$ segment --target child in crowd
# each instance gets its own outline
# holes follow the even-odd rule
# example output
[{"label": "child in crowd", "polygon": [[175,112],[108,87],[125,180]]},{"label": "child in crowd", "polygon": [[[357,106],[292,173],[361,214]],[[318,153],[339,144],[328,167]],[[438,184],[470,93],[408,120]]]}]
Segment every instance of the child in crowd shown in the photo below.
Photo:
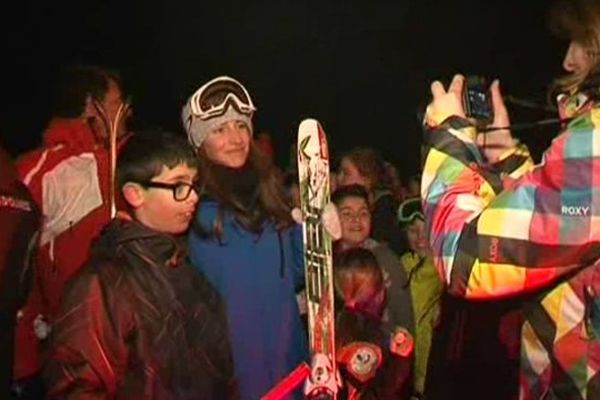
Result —
[{"label": "child in crowd", "polygon": [[92,247],[91,258],[81,273],[70,282],[51,336],[51,349],[45,373],[49,398],[156,399],[237,399],[231,352],[227,339],[226,320],[221,300],[212,286],[188,261],[185,248],[178,236],[186,231],[193,217],[198,198],[196,190],[197,157],[183,138],[163,132],[139,133],[125,145],[118,159],[117,175],[119,187],[131,213],[120,215],[108,224]]},{"label": "child in crowd", "polygon": [[368,193],[363,186],[355,184],[341,187],[334,192],[332,199],[338,210],[342,234],[341,239],[335,243],[334,256],[340,251],[358,247],[366,248],[372,251],[383,271],[387,290],[387,303],[384,320],[388,328],[392,329],[398,326],[406,327],[413,334],[414,322],[411,294],[408,288],[406,272],[402,266],[398,257],[387,245],[378,242],[370,237],[371,227],[371,216]]},{"label": "child in crowd", "polygon": [[383,328],[381,319],[385,304],[386,291],[382,272],[375,257],[369,250],[361,248],[352,248],[338,255],[335,266],[335,287],[340,305],[336,318],[336,356],[344,384],[341,399],[406,399],[410,395],[411,383],[411,355],[413,347],[412,338],[406,329],[400,328],[391,333]]},{"label": "child in crowd", "polygon": [[420,198],[412,198],[403,202],[398,209],[398,218],[400,225],[404,230],[410,250],[401,256],[401,262],[406,272],[409,287],[412,298],[415,326],[415,360],[414,389],[417,394],[422,394],[424,389],[427,368],[434,326],[440,318],[440,301],[443,290],[443,285],[431,258],[430,249],[426,238],[424,218],[421,208]]},{"label": "child in crowd", "polygon": [[371,237],[381,243],[385,243],[398,255],[402,254],[406,249],[401,237],[402,236],[394,217],[398,207],[398,202],[389,186],[390,180],[386,173],[385,162],[374,149],[358,147],[342,155],[337,178],[338,187],[356,184],[362,185],[367,191],[371,208],[372,222]]}]

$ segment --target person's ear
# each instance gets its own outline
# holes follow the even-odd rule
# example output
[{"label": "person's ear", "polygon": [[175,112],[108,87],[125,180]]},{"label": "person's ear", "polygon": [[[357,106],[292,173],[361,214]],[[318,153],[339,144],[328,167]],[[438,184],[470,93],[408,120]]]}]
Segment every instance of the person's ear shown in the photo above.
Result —
[{"label": "person's ear", "polygon": [[123,196],[126,201],[131,207],[135,209],[140,207],[144,203],[145,197],[145,192],[143,188],[139,184],[131,182],[127,182],[122,188],[122,192]]}]

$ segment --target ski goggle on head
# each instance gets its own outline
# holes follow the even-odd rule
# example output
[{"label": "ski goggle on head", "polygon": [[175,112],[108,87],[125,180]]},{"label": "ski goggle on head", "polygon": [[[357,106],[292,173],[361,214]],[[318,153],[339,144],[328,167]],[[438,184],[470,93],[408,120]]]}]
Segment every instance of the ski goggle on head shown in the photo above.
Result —
[{"label": "ski goggle on head", "polygon": [[398,221],[401,227],[405,227],[409,225],[417,219],[424,221],[425,219],[421,206],[421,200],[418,196],[404,201],[399,207],[397,213]]},{"label": "ski goggle on head", "polygon": [[232,120],[236,120],[245,123],[252,133],[252,116],[256,108],[253,103],[248,92],[241,83],[234,79],[226,76],[221,76],[208,82],[198,89],[188,100],[182,110],[182,122],[187,133],[189,142],[196,148],[200,148],[210,132],[217,128],[222,124]]},{"label": "ski goggle on head", "polygon": [[248,92],[242,84],[235,79],[225,76],[220,76],[208,82],[198,89],[190,98],[189,103],[193,116],[205,120],[221,116],[226,113],[229,107],[233,106],[240,114],[251,115],[256,109]]}]

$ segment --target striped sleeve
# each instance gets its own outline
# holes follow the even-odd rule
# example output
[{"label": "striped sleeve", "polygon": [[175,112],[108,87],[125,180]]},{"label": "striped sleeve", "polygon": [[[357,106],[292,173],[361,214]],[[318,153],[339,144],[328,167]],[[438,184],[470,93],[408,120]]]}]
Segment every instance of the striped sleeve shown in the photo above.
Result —
[{"label": "striped sleeve", "polygon": [[[498,170],[487,166],[473,141],[475,131],[466,120],[453,116],[434,130],[426,132],[429,147],[423,173],[422,192],[427,226],[436,266],[445,279],[451,293],[468,298],[497,298],[546,286],[560,276],[587,263],[600,256],[600,135],[595,132],[600,123],[600,110],[594,109],[570,123],[568,129],[555,139],[545,155],[541,164],[532,168],[529,159],[523,149],[518,149],[505,160],[504,173],[518,179],[506,188]],[[522,162],[509,162],[511,157]]]},{"label": "striped sleeve", "polygon": [[510,179],[517,179],[534,168],[534,164],[532,159],[526,146],[517,142],[514,147],[502,156],[501,155],[500,160],[493,165],[494,169],[503,176]]}]

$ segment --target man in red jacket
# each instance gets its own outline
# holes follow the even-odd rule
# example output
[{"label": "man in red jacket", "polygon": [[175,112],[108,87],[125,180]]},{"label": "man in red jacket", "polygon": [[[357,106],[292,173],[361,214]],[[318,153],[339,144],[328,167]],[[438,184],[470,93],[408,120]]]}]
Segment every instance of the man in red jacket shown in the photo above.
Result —
[{"label": "man in red jacket", "polygon": [[18,308],[24,303],[30,286],[33,269],[30,264],[37,237],[40,219],[38,210],[25,187],[19,180],[11,159],[0,146],[0,298],[0,399],[11,399],[9,384],[12,378],[14,330]]},{"label": "man in red jacket", "polygon": [[64,285],[80,268],[87,259],[90,244],[113,215],[114,203],[112,153],[116,152],[116,145],[110,145],[123,139],[126,131],[125,122],[128,112],[128,105],[123,101],[119,77],[98,67],[81,66],[72,68],[62,76],[54,106],[53,116],[44,134],[42,146],[20,158],[17,163],[18,172],[43,214],[43,224],[40,240],[38,278],[26,305],[21,311],[17,327],[15,371],[15,378],[25,381],[39,372],[39,356],[37,350],[37,342],[46,336],[59,305]]}]

